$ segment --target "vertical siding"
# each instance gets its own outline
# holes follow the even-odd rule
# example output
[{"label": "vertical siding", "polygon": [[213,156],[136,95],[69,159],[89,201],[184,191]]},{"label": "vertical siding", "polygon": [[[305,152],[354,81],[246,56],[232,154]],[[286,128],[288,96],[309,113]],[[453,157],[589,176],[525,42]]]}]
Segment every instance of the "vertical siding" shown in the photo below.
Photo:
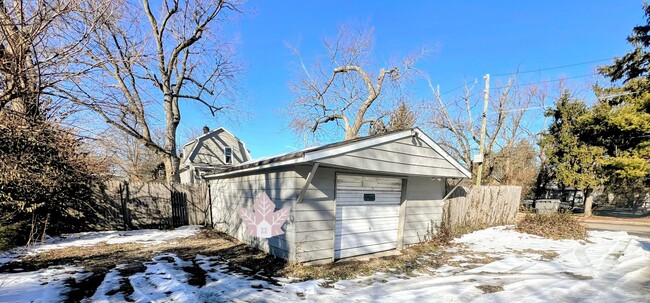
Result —
[{"label": "vertical siding", "polygon": [[297,194],[300,189],[296,187],[298,175],[291,169],[263,171],[255,174],[212,180],[210,181],[213,206],[213,221],[216,228],[246,243],[266,252],[291,261],[295,259],[294,231],[295,227],[294,216],[293,214],[283,227],[285,234],[268,239],[253,237],[245,234],[245,227],[237,212],[239,208],[251,208],[260,193],[265,192],[276,205],[276,210],[288,206],[294,206]]},{"label": "vertical siding", "polygon": [[440,181],[434,180],[428,177],[409,177],[407,182],[406,191],[406,201],[403,230],[403,243],[406,245],[417,243],[427,240],[432,236],[431,231],[435,231],[442,221],[442,198],[444,198],[444,178]]},{"label": "vertical siding", "polygon": [[[309,187],[301,204],[297,204],[294,210],[296,261],[300,262],[307,261],[332,260],[334,256],[334,229],[336,222],[336,207],[335,203],[336,173],[334,169],[330,168],[319,167]],[[310,166],[297,166],[296,171],[300,177],[296,179],[296,188],[302,188],[312,167]]]}]

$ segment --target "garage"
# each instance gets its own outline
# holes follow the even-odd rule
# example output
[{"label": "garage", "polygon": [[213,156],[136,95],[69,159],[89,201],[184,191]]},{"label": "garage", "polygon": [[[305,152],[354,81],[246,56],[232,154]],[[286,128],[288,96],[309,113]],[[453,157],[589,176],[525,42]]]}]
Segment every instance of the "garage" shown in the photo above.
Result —
[{"label": "garage", "polygon": [[[471,173],[447,153],[420,129],[414,128],[343,141],[241,163],[223,171],[205,176],[210,183],[210,192],[212,221],[215,228],[259,249],[292,262],[325,263],[352,257],[399,249],[425,241],[435,234],[441,222],[447,178],[461,179],[471,177]],[[290,215],[280,228],[284,233],[268,238],[251,235],[238,213],[243,208],[254,210],[256,201],[263,193],[273,202],[274,212],[290,206]]]},{"label": "garage", "polygon": [[398,178],[371,176],[337,174],[336,210],[335,259],[338,259],[395,249],[397,245],[399,216],[399,208],[401,197],[402,180]]}]

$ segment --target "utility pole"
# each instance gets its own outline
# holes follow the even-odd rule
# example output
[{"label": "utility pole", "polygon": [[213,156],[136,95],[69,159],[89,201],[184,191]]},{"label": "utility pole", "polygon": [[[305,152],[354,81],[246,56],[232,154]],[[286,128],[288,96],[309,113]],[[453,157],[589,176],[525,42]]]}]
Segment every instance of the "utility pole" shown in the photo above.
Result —
[{"label": "utility pole", "polygon": [[487,115],[489,96],[489,85],[490,75],[487,73],[484,77],[485,81],[484,100],[483,112],[482,117],[480,139],[479,154],[481,162],[479,164],[476,180],[476,185],[480,187],[481,183],[482,173],[485,160],[484,158],[485,152],[485,143],[486,131]]}]

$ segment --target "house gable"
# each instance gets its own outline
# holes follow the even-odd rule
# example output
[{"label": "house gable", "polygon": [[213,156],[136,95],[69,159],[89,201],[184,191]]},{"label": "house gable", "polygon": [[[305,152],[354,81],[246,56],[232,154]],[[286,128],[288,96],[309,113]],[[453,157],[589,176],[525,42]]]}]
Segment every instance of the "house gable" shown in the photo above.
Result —
[{"label": "house gable", "polygon": [[466,177],[462,172],[422,139],[418,136],[413,136],[389,142],[367,147],[335,156],[317,160],[317,162],[334,166],[339,166],[349,168],[394,174],[399,174],[419,176],[435,176],[464,178]]},{"label": "house gable", "polygon": [[[227,165],[224,153],[226,147],[232,148],[232,165],[236,165],[250,160],[250,155],[244,143],[225,129],[220,128],[216,130],[197,138],[194,143],[190,143],[191,149],[189,149],[185,158],[185,163],[212,165]],[[188,146],[186,145],[184,152]]]}]

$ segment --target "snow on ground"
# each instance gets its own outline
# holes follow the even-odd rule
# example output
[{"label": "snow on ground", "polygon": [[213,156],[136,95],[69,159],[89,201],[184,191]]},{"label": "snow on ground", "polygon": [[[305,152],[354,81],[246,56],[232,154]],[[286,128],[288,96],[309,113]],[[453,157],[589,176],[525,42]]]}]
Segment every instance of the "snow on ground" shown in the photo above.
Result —
[{"label": "snow on ground", "polygon": [[[495,227],[469,234],[455,240],[458,246],[447,249],[458,254],[450,264],[410,277],[388,272],[350,280],[344,280],[328,285],[322,280],[316,280],[292,283],[291,279],[266,279],[249,270],[240,268],[237,273],[230,270],[227,262],[216,256],[196,256],[194,260],[183,260],[172,254],[162,254],[145,263],[145,271],[122,277],[117,268],[108,273],[90,301],[95,302],[122,302],[129,299],[139,302],[280,302],[304,301],[311,302],[408,302],[416,301],[463,302],[650,302],[650,240],[627,235],[623,232],[590,232],[587,241],[551,240],[519,233],[506,227]],[[81,269],[70,267],[52,268],[30,273],[0,274],[0,302],[42,300],[51,299],[56,300],[64,290],[61,281],[79,274]],[[132,294],[120,293],[120,282],[128,282],[134,290]],[[493,257],[488,264],[475,263],[476,257]],[[555,252],[557,256],[551,260],[542,251]],[[204,274],[197,283],[197,271]],[[16,297],[18,289],[24,296]]]},{"label": "snow on ground", "polygon": [[155,245],[176,239],[189,237],[194,235],[200,230],[201,226],[185,226],[170,230],[147,229],[126,231],[110,231],[86,232],[63,235],[59,237],[49,237],[44,244],[37,243],[32,247],[28,249],[22,248],[17,248],[7,252],[0,252],[0,266],[19,259],[21,255],[28,254],[36,254],[52,250],[74,247],[92,246],[104,242],[108,244],[117,244],[136,243],[144,245]]},{"label": "snow on ground", "polygon": [[69,266],[54,266],[49,268],[32,272],[23,272],[7,274],[0,274],[0,302],[58,302],[62,301],[62,294],[66,289],[65,280],[72,278],[79,280],[83,279],[88,275],[80,268]]},{"label": "snow on ground", "polygon": [[201,226],[185,226],[170,230],[146,229],[141,230],[121,231],[82,232],[49,239],[45,244],[40,244],[31,249],[30,253],[40,253],[45,251],[65,248],[69,247],[92,246],[104,242],[108,244],[115,244],[136,243],[146,245],[155,245],[176,239],[189,237],[195,235],[199,230]]}]

